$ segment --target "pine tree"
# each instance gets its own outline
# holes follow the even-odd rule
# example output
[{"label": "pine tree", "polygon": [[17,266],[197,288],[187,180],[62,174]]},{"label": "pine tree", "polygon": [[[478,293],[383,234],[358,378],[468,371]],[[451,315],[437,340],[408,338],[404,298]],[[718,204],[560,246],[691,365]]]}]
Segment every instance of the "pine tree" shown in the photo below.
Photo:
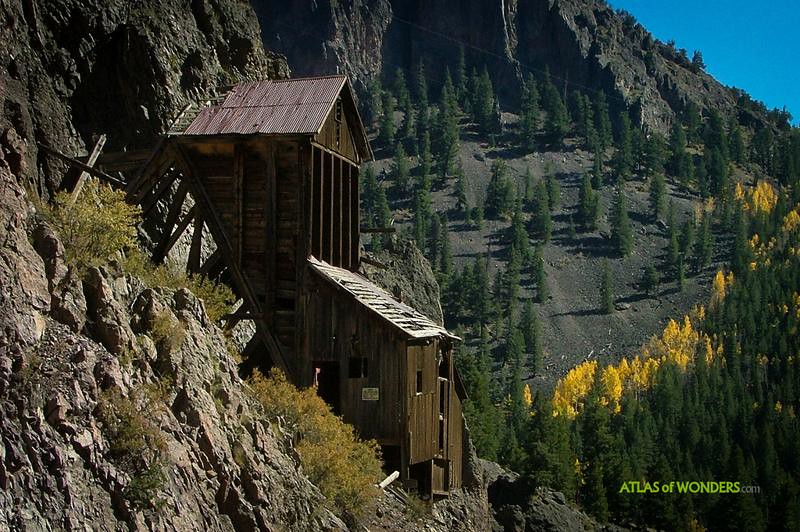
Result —
[{"label": "pine tree", "polygon": [[406,197],[406,196],[410,190],[409,163],[404,149],[402,143],[398,142],[395,148],[395,152],[391,169],[391,173],[395,186],[401,197]]},{"label": "pine tree", "polygon": [[591,179],[592,187],[596,190],[600,190],[602,187],[604,175],[604,155],[603,151],[598,145],[594,152],[593,160],[592,181]]},{"label": "pine tree", "polygon": [[701,218],[698,237],[695,243],[694,256],[695,267],[698,272],[709,265],[711,261],[713,250],[713,237],[711,223],[711,215],[705,212]]},{"label": "pine tree", "polygon": [[483,229],[484,225],[485,217],[484,209],[482,205],[479,205],[475,207],[474,206],[471,218],[472,218],[475,228],[479,229]]},{"label": "pine tree", "polygon": [[666,206],[666,187],[664,177],[662,174],[656,174],[650,178],[649,198],[650,207],[654,222],[658,220],[664,215],[664,213]]},{"label": "pine tree", "polygon": [[694,247],[695,231],[695,225],[693,220],[691,217],[687,217],[683,224],[680,241],[680,246],[681,254],[685,257],[687,257]]},{"label": "pine tree", "polygon": [[506,175],[506,163],[499,159],[494,161],[492,165],[490,181],[487,187],[486,196],[486,210],[489,215],[494,218],[504,218],[508,217],[513,207],[514,195],[514,190]]},{"label": "pine tree", "polygon": [[621,184],[630,177],[633,163],[633,152],[631,128],[631,123],[627,113],[623,111],[619,115],[619,121],[616,150],[611,162],[615,175],[618,184]]},{"label": "pine tree", "polygon": [[[425,130],[422,137],[422,144],[420,149],[419,166],[418,165],[419,172],[418,172],[420,181],[418,188],[422,188],[424,183],[428,181],[428,177],[431,173],[432,169],[432,157],[430,143],[430,134]],[[427,188],[431,188],[429,184]]]},{"label": "pine tree", "polygon": [[456,203],[456,207],[458,211],[462,212],[465,218],[465,221],[468,222],[470,208],[467,196],[467,191],[469,187],[469,181],[459,159],[456,171],[456,183],[455,187]]},{"label": "pine tree", "polygon": [[744,136],[742,132],[742,128],[736,123],[731,129],[730,136],[730,143],[731,159],[737,163],[744,164],[747,160],[747,152],[744,141]]},{"label": "pine tree", "polygon": [[491,80],[485,64],[480,76],[477,81],[473,97],[472,109],[474,117],[474,121],[478,124],[484,134],[492,133],[492,120],[494,101],[494,93]]},{"label": "pine tree", "polygon": [[439,141],[440,151],[438,155],[440,181],[443,183],[445,179],[452,171],[454,162],[459,149],[458,110],[456,100],[455,91],[450,77],[449,70],[447,70],[443,87],[442,92],[438,115],[439,119]]},{"label": "pine tree", "polygon": [[544,260],[542,246],[537,246],[535,251],[533,260],[534,272],[534,280],[537,292],[537,301],[543,303],[549,298],[549,290],[547,282],[547,277]]},{"label": "pine tree", "polygon": [[413,232],[414,238],[419,248],[424,251],[426,240],[428,234],[431,214],[429,195],[424,190],[420,190],[415,194],[413,209]]},{"label": "pine tree", "polygon": [[459,48],[458,65],[457,63],[455,86],[457,99],[463,107],[468,97],[468,82],[464,46],[460,44]]},{"label": "pine tree", "polygon": [[395,103],[394,98],[390,92],[386,91],[383,93],[382,108],[383,112],[381,116],[379,135],[379,139],[380,143],[387,147],[392,145],[394,141],[395,131],[394,113],[395,109]]},{"label": "pine tree", "polygon": [[575,224],[572,215],[569,215],[568,220],[568,235],[571,241],[575,241],[577,237],[577,233]]},{"label": "pine tree", "polygon": [[536,148],[535,135],[539,125],[539,117],[540,113],[539,106],[539,94],[536,82],[530,73],[527,79],[523,84],[521,100],[521,117],[520,122],[522,139],[520,144],[528,151],[532,151]]},{"label": "pine tree", "polygon": [[367,120],[369,124],[375,124],[382,115],[382,89],[379,77],[377,75],[371,79],[368,88],[368,107]]},{"label": "pine tree", "polygon": [[599,149],[602,151],[611,145],[612,141],[612,129],[609,111],[605,93],[602,90],[597,93],[594,105],[594,111],[595,127],[599,144]]},{"label": "pine tree", "polygon": [[[374,227],[388,227],[391,223],[392,214],[386,197],[385,190],[382,186],[378,185],[376,191],[374,213]],[[381,250],[390,237],[387,235],[374,234],[371,243],[374,250]]]},{"label": "pine tree", "polygon": [[686,133],[687,139],[690,144],[696,144],[700,139],[700,129],[702,124],[702,120],[697,106],[694,102],[690,102],[687,107],[686,112],[686,126],[687,130]]},{"label": "pine tree", "polygon": [[534,200],[534,207],[532,220],[533,224],[532,230],[547,243],[550,239],[552,231],[552,223],[550,209],[548,190],[544,180],[539,180],[536,189]]},{"label": "pine tree", "polygon": [[529,166],[528,166],[525,173],[524,180],[524,200],[527,205],[533,202],[535,191],[535,185],[533,175]]},{"label": "pine tree", "polygon": [[558,181],[553,173],[548,173],[547,180],[547,186],[549,198],[549,204],[551,211],[558,211],[561,207],[561,190]]},{"label": "pine tree", "polygon": [[642,288],[648,296],[651,296],[653,292],[657,293],[661,280],[660,275],[654,265],[647,265],[644,270],[641,284]]},{"label": "pine tree", "polygon": [[561,145],[570,128],[570,123],[567,111],[563,101],[554,86],[553,89],[548,91],[551,94],[547,100],[548,104],[546,108],[547,116],[545,123],[545,130],[550,143],[557,146]]},{"label": "pine tree", "polygon": [[535,310],[531,299],[527,299],[523,311],[521,319],[521,328],[524,336],[525,350],[530,356],[530,363],[533,375],[537,375],[541,368],[542,362],[542,352],[540,340],[541,336],[541,328],[537,312]]},{"label": "pine tree", "polygon": [[644,166],[644,176],[647,177],[662,173],[664,172],[664,165],[666,154],[666,149],[663,137],[657,133],[651,133],[645,143]]},{"label": "pine tree", "polygon": [[627,257],[631,253],[633,246],[633,233],[629,219],[624,191],[622,189],[618,189],[615,195],[611,213],[612,235],[612,240],[615,250],[623,257]]},{"label": "pine tree", "polygon": [[579,194],[578,216],[582,225],[585,229],[593,231],[597,229],[597,222],[599,214],[599,196],[597,192],[593,190],[588,174],[583,174]]},{"label": "pine tree", "polygon": [[600,295],[601,299],[600,308],[604,314],[611,314],[614,310],[614,296],[613,281],[610,266],[608,261],[604,260],[601,274]]},{"label": "pine tree", "polygon": [[411,107],[411,103],[410,94],[406,82],[404,73],[401,68],[397,68],[395,75],[393,86],[393,91],[397,104],[398,108],[405,111]]},{"label": "pine tree", "polygon": [[427,247],[421,250],[425,253],[430,263],[433,270],[438,273],[441,269],[441,255],[440,257],[442,232],[440,216],[436,213],[431,213],[429,219],[427,241]]}]

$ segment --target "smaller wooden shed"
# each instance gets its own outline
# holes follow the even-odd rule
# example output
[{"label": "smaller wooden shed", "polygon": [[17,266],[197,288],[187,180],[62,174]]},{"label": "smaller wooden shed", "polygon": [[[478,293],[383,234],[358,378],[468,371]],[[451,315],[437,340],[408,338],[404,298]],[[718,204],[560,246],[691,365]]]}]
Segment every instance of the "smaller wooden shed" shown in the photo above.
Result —
[{"label": "smaller wooden shed", "polygon": [[400,302],[359,274],[331,265],[312,256],[307,260],[314,275],[309,276],[306,337],[319,393],[345,421],[357,426],[363,437],[376,439],[381,445],[388,468],[400,471],[402,480],[424,493],[445,496],[450,489],[462,486],[463,434],[462,402],[466,394],[454,366],[453,345],[458,338],[416,310]]}]

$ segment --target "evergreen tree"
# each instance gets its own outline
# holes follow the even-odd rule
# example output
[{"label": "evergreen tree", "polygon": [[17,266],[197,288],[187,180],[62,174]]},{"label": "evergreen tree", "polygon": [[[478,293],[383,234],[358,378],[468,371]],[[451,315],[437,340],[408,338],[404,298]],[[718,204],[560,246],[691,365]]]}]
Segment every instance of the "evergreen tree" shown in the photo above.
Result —
[{"label": "evergreen tree", "polygon": [[549,298],[549,290],[547,282],[547,277],[544,260],[542,246],[537,246],[534,253],[533,264],[534,281],[536,286],[537,294],[537,301],[543,303]]},{"label": "evergreen tree", "polygon": [[375,76],[370,81],[368,88],[367,123],[370,124],[375,124],[382,115],[382,89],[379,76]]},{"label": "evergreen tree", "polygon": [[411,107],[411,100],[404,73],[401,68],[397,68],[395,75],[393,86],[393,92],[398,108],[404,111]]},{"label": "evergreen tree", "polygon": [[644,148],[644,154],[643,175],[647,177],[662,173],[664,172],[664,165],[666,149],[663,137],[656,133],[652,133],[646,141]]},{"label": "evergreen tree", "polygon": [[741,127],[736,123],[731,129],[730,136],[730,143],[731,159],[739,164],[744,164],[747,160],[747,152],[744,141],[744,136]]},{"label": "evergreen tree", "polygon": [[485,217],[483,205],[479,205],[475,207],[474,206],[471,218],[472,218],[474,226],[478,229],[483,229]]},{"label": "evergreen tree", "polygon": [[631,253],[633,246],[633,233],[628,214],[625,196],[622,189],[618,189],[615,195],[611,213],[612,235],[612,241],[615,249],[621,257],[626,257]]},{"label": "evergreen tree", "polygon": [[494,107],[494,93],[491,80],[485,65],[480,76],[477,80],[473,95],[472,109],[474,120],[479,126],[484,134],[493,132],[492,122]]},{"label": "evergreen tree", "polygon": [[447,176],[452,172],[455,159],[459,149],[459,134],[457,113],[458,113],[457,105],[449,70],[447,70],[443,87],[442,92],[438,115],[439,119],[439,144],[440,150],[438,154],[439,169],[438,173],[442,184]]},{"label": "evergreen tree", "polygon": [[552,211],[558,211],[561,207],[561,190],[558,181],[553,173],[548,173],[547,178],[547,188],[549,199],[549,206]]},{"label": "evergreen tree", "polygon": [[631,128],[631,123],[629,118],[627,112],[620,112],[619,117],[619,121],[616,150],[611,162],[616,178],[618,184],[622,183],[630,177],[633,163],[633,152]]},{"label": "evergreen tree", "polygon": [[687,139],[690,144],[696,144],[700,139],[700,130],[702,122],[698,107],[694,102],[689,102],[686,111],[686,133]]},{"label": "evergreen tree", "polygon": [[428,259],[434,272],[438,273],[441,269],[441,258],[440,254],[442,243],[442,232],[441,221],[437,213],[430,213],[429,218],[427,241],[427,247],[421,249]]},{"label": "evergreen tree", "polygon": [[649,199],[650,207],[654,222],[658,220],[664,215],[664,213],[666,206],[666,187],[664,177],[662,174],[657,174],[650,178]]},{"label": "evergreen tree", "polygon": [[419,248],[425,252],[426,237],[428,236],[431,213],[430,202],[430,197],[425,190],[418,190],[414,198],[413,213],[413,232],[414,238]]},{"label": "evergreen tree", "polygon": [[701,218],[697,239],[695,243],[694,256],[695,268],[699,271],[710,265],[713,251],[713,237],[711,223],[711,215],[705,212]]},{"label": "evergreen tree", "polygon": [[652,296],[653,292],[657,293],[661,280],[658,270],[652,265],[647,265],[644,270],[641,284],[642,288],[647,295]]},{"label": "evergreen tree", "polygon": [[470,208],[467,193],[469,186],[469,181],[459,160],[456,171],[456,178],[455,192],[456,198],[456,207],[463,215],[466,223],[469,223]]},{"label": "evergreen tree", "polygon": [[394,98],[390,92],[386,91],[383,93],[382,108],[383,112],[381,116],[379,135],[379,142],[383,145],[388,147],[392,145],[394,141],[395,131],[394,113],[395,109],[395,103]]},{"label": "evergreen tree", "polygon": [[391,173],[395,186],[401,197],[405,197],[410,190],[409,165],[408,159],[404,150],[402,143],[398,142],[395,148],[395,152],[391,169]]},{"label": "evergreen tree", "polygon": [[542,238],[545,243],[549,242],[552,231],[552,223],[550,211],[549,198],[547,186],[543,180],[539,180],[536,188],[536,192],[534,200],[533,223],[532,229],[538,236]]},{"label": "evergreen tree", "polygon": [[493,162],[491,169],[491,175],[486,194],[486,210],[489,215],[494,218],[504,218],[508,217],[514,204],[514,189],[506,174],[507,167],[504,161],[498,159]]},{"label": "evergreen tree", "polygon": [[687,257],[694,247],[695,231],[695,225],[693,220],[691,217],[687,217],[683,224],[680,241],[680,246],[681,254],[685,257]]},{"label": "evergreen tree", "polygon": [[533,375],[537,375],[541,368],[542,360],[542,352],[540,339],[541,337],[541,328],[537,312],[535,310],[531,299],[527,299],[523,311],[521,319],[521,327],[524,337],[525,350],[530,356],[530,363]]},{"label": "evergreen tree", "polygon": [[534,180],[533,175],[529,166],[528,165],[524,178],[524,200],[526,204],[531,204],[534,198],[535,190],[535,184]]},{"label": "evergreen tree", "polygon": [[578,215],[582,225],[585,229],[593,231],[597,229],[597,222],[599,214],[599,196],[597,192],[593,190],[588,174],[582,175],[581,187],[579,193]]},{"label": "evergreen tree", "polygon": [[592,180],[591,181],[592,186],[595,190],[599,190],[602,188],[604,173],[604,164],[605,160],[603,151],[598,145],[594,151],[593,160]]},{"label": "evergreen tree", "polygon": [[457,99],[463,107],[468,97],[468,80],[465,55],[464,46],[460,44],[459,49],[459,53],[456,74],[455,86]]},{"label": "evergreen tree", "polygon": [[561,145],[570,128],[570,122],[566,107],[557,90],[553,87],[549,92],[549,96],[546,101],[548,102],[546,107],[547,115],[545,123],[545,131],[551,144],[557,146]]},{"label": "evergreen tree", "polygon": [[610,266],[608,260],[604,260],[601,275],[600,291],[599,291],[601,299],[600,304],[600,308],[604,314],[611,314],[614,310],[614,296],[613,281]]},{"label": "evergreen tree", "polygon": [[597,93],[594,105],[594,109],[595,127],[599,144],[599,147],[601,151],[610,146],[612,142],[612,129],[608,105],[605,94],[602,90]]},{"label": "evergreen tree", "polygon": [[[378,185],[376,191],[374,212],[373,227],[387,227],[391,225],[391,211],[386,197],[385,190],[382,186]],[[371,242],[373,250],[381,250],[389,239],[389,235],[374,234]]]},{"label": "evergreen tree", "polygon": [[529,74],[528,78],[523,84],[521,100],[521,115],[520,119],[521,135],[521,144],[524,149],[528,151],[532,151],[536,148],[535,135],[539,125],[539,95],[536,82],[532,75]]},{"label": "evergreen tree", "polygon": [[572,215],[569,215],[568,220],[568,235],[571,241],[575,241],[577,237],[577,233],[575,224]]},{"label": "evergreen tree", "polygon": [[[432,170],[432,158],[429,133],[425,130],[422,137],[422,142],[420,150],[419,165],[418,164],[419,183],[418,188],[424,188],[424,183],[427,182]],[[430,189],[429,183],[426,188]]]}]

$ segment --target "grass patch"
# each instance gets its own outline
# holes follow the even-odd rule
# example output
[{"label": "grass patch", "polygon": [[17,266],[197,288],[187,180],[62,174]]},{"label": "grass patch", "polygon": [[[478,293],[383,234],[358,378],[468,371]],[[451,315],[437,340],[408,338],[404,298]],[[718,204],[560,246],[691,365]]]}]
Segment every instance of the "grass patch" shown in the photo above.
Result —
[{"label": "grass patch", "polygon": [[270,418],[282,417],[293,427],[299,440],[296,446],[304,471],[312,482],[319,487],[332,510],[343,518],[353,521],[359,517],[365,506],[377,493],[374,483],[380,480],[382,466],[378,444],[373,440],[363,441],[358,438],[352,426],[344,423],[317,394],[314,388],[300,390],[291,384],[280,371],[273,369],[266,378],[256,370],[249,381],[254,396],[261,404]]},{"label": "grass patch", "polygon": [[180,348],[185,339],[185,328],[183,324],[180,320],[174,318],[171,312],[164,311],[159,313],[155,316],[150,328],[151,335],[158,348],[162,349],[170,353]]},{"label": "grass patch", "polygon": [[152,391],[140,388],[133,391],[130,398],[124,397],[118,389],[110,389],[101,394],[98,407],[98,416],[102,424],[104,434],[109,441],[111,460],[131,476],[131,480],[122,493],[134,508],[141,509],[159,505],[156,496],[166,479],[163,470],[165,460],[166,442],[160,429],[144,416],[158,406]]}]

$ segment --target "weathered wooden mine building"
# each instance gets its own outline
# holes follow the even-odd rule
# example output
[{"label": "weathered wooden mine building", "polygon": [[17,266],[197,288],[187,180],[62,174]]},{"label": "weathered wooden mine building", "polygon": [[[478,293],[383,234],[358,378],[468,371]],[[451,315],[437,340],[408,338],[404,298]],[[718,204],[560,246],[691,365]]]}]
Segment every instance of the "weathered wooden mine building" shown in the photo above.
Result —
[{"label": "weathered wooden mine building", "polygon": [[[299,386],[316,385],[321,396],[365,438],[374,438],[382,445],[388,466],[401,472],[401,479],[427,493],[442,495],[461,484],[464,455],[462,405],[464,392],[453,363],[453,346],[457,338],[425,316],[397,300],[360,274],[359,167],[373,156],[347,78],[338,76],[241,83],[230,89],[224,97],[184,119],[162,143],[127,187],[129,195],[147,211],[178,183],[155,254],[160,261],[194,221],[188,269],[212,275],[225,271],[244,304],[233,318],[254,320],[257,333],[247,350],[255,357],[262,351]],[[217,250],[200,264],[204,223]]]}]

